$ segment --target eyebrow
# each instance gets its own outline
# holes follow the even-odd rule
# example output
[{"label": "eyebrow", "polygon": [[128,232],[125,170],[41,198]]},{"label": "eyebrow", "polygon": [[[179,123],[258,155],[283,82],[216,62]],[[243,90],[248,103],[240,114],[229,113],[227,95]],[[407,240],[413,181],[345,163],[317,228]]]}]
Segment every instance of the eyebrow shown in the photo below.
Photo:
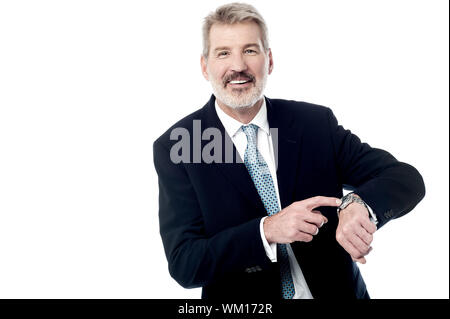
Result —
[{"label": "eyebrow", "polygon": [[[257,47],[259,50],[260,48],[259,44],[255,43],[251,43],[244,45],[244,49],[251,47]],[[218,47],[214,49],[214,53],[215,52],[223,50],[229,50],[230,48],[226,46],[221,46],[223,47]]]}]

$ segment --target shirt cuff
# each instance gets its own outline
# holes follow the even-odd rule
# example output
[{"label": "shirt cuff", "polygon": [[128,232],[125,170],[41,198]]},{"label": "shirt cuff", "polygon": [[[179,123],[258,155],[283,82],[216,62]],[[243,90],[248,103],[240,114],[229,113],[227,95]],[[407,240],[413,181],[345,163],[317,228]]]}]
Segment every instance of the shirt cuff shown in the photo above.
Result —
[{"label": "shirt cuff", "polygon": [[370,206],[366,204],[366,206],[369,212],[371,222],[372,221],[376,226],[378,223],[377,217],[376,215],[373,211]]},{"label": "shirt cuff", "polygon": [[264,217],[263,217],[260,222],[260,233],[261,237],[265,250],[267,256],[271,261],[272,262],[277,262],[277,249],[276,243],[269,244],[265,236],[263,226],[264,221],[268,216]]}]

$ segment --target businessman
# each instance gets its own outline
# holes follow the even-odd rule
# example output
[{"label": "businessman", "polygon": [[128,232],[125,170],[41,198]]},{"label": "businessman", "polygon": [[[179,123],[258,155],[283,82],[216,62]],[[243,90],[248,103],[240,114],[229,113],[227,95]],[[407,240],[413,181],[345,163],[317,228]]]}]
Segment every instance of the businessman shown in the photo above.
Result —
[{"label": "businessman", "polygon": [[[211,83],[213,94],[205,106],[173,125],[154,144],[154,163],[158,175],[160,230],[171,276],[185,288],[203,287],[202,298],[293,299],[332,298],[368,299],[369,295],[357,265],[366,262],[365,256],[370,252],[374,233],[391,220],[410,212],[424,196],[425,188],[421,175],[413,166],[397,161],[389,152],[371,147],[339,124],[329,108],[309,103],[266,98],[263,94],[266,82],[273,69],[273,59],[267,36],[267,28],[263,18],[251,5],[233,3],[220,7],[205,18],[203,26],[203,52],[201,58],[201,70],[204,77]],[[350,193],[343,197],[343,188],[351,189]]]}]

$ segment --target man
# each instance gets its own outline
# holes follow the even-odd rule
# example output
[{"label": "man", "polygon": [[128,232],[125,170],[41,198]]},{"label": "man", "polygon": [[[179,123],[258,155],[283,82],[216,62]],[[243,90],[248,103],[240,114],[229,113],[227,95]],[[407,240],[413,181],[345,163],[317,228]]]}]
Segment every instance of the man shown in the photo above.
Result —
[{"label": "man", "polygon": [[[202,73],[212,86],[214,94],[205,106],[175,124],[154,143],[154,161],[159,180],[160,230],[172,277],[185,288],[202,287],[203,298],[316,298],[370,298],[355,262],[366,263],[365,257],[370,251],[374,232],[392,219],[400,217],[413,209],[425,194],[423,180],[415,168],[399,161],[383,150],[371,148],[339,125],[330,109],[306,103],[265,98],[263,92],[267,78],[273,68],[273,58],[268,44],[266,24],[259,13],[250,5],[233,3],[219,8],[205,19],[203,29],[204,51],[201,58]],[[352,192],[343,198],[343,187],[352,188]]]}]

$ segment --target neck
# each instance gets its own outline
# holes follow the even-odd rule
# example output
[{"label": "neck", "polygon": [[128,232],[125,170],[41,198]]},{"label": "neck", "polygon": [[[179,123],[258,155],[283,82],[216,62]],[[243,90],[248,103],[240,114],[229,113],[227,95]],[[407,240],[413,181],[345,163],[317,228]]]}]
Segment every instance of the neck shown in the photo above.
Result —
[{"label": "neck", "polygon": [[238,121],[244,124],[247,124],[251,122],[251,121],[256,115],[259,111],[262,105],[264,97],[261,98],[261,99],[256,102],[253,106],[242,108],[232,108],[224,104],[219,100],[217,100],[218,106],[228,115]]}]

